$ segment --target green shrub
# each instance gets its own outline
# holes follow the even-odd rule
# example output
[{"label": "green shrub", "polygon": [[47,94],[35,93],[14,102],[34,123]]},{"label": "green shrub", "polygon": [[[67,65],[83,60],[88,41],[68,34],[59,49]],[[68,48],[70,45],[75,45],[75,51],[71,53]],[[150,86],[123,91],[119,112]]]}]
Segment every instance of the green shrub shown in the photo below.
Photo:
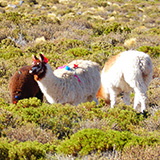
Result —
[{"label": "green shrub", "polygon": [[40,159],[45,158],[45,151],[42,144],[35,141],[34,142],[28,141],[24,142],[23,142],[16,144],[16,142],[12,142],[12,146],[9,151],[9,158],[12,159],[38,159],[36,160]]},{"label": "green shrub", "polygon": [[78,132],[71,136],[71,138],[64,141],[62,143],[57,149],[59,153],[68,154],[68,155],[72,155],[76,156],[78,154],[82,155],[86,155],[94,151],[99,151],[97,152],[103,151],[112,146],[107,146],[107,141],[105,132],[102,131],[97,129],[85,129],[83,130]]},{"label": "green shrub", "polygon": [[127,33],[131,33],[131,29],[127,26],[123,26],[119,23],[114,22],[114,23],[110,25],[107,27],[106,28],[103,33],[107,35],[108,34],[112,32],[116,33],[117,32],[121,33],[126,32]]},{"label": "green shrub", "polygon": [[104,119],[102,118],[107,117],[107,113],[102,111],[100,108],[101,106],[100,107],[96,105],[97,104],[93,101],[94,102],[88,102],[79,104],[76,108],[77,111],[79,116],[81,119],[81,120],[85,120],[83,121],[90,119],[88,120],[93,120],[95,118]]},{"label": "green shrub", "polygon": [[86,49],[80,48],[74,48],[70,49],[63,54],[65,54],[70,55],[74,57],[84,57],[84,56],[92,54],[92,52]]},{"label": "green shrub", "polygon": [[0,147],[0,160],[3,160],[8,159],[9,155],[9,144],[5,141],[2,142],[1,140]]},{"label": "green shrub", "polygon": [[69,105],[68,104],[64,106],[61,104],[55,104],[51,105],[43,103],[44,104],[40,105],[41,104],[40,100],[39,103],[35,97],[34,98],[26,99],[24,99],[18,102],[17,105],[11,105],[8,107],[5,108],[8,110],[14,112],[14,116],[18,116],[21,118],[21,122],[33,122],[35,123],[44,129],[52,129],[53,133],[57,135],[59,137],[57,138],[62,138],[71,134],[72,132],[72,128],[76,125],[77,125],[79,118],[80,118],[74,107]]},{"label": "green shrub", "polygon": [[16,24],[18,24],[24,16],[24,15],[17,12],[7,12],[5,15],[6,19],[11,21],[15,23]]},{"label": "green shrub", "polygon": [[17,141],[10,142],[5,139],[0,139],[1,140],[0,147],[0,160],[9,159],[14,159],[18,160],[25,159],[37,159],[35,160],[42,159],[40,160],[45,159],[46,155],[46,153],[51,153],[55,152],[55,150],[56,146],[48,143],[44,144],[39,143],[36,141],[31,142],[31,141],[22,142],[18,143]]},{"label": "green shrub", "polygon": [[19,108],[27,108],[32,107],[37,108],[35,107],[40,107],[42,103],[41,104],[41,100],[35,97],[27,99],[19,100],[16,107]]},{"label": "green shrub", "polygon": [[144,119],[143,115],[142,114],[138,114],[132,107],[124,105],[125,104],[121,104],[116,107],[110,109],[108,115],[108,117],[107,117],[110,122],[111,127],[117,130],[130,131],[134,131],[135,127],[141,123]]},{"label": "green shrub", "polygon": [[1,135],[3,130],[4,129],[10,126],[15,127],[17,124],[18,126],[18,118],[14,117],[12,112],[5,110],[7,109],[0,108],[0,136],[3,136]]},{"label": "green shrub", "polygon": [[33,46],[29,47],[27,47],[25,51],[28,53],[40,54],[38,53],[43,52],[45,54],[54,53],[55,49],[55,45],[53,43],[46,41],[47,42],[42,42],[38,43]]},{"label": "green shrub", "polygon": [[2,50],[0,50],[0,58],[4,58],[6,60],[12,58],[17,58],[18,60],[19,57],[24,55],[24,54],[21,49],[13,47],[14,46],[8,46],[6,49]]},{"label": "green shrub", "polygon": [[144,52],[148,54],[152,57],[159,57],[160,55],[160,45],[158,46],[153,46],[155,47],[149,46],[142,46],[139,48],[139,52],[140,51]]},{"label": "green shrub", "polygon": [[84,41],[73,39],[66,39],[64,40],[60,40],[60,41],[56,43],[56,52],[61,53],[67,51],[68,49],[77,48],[88,48],[89,47]]},{"label": "green shrub", "polygon": [[88,128],[78,132],[71,136],[71,138],[69,139],[64,140],[57,148],[57,152],[60,153],[77,156],[78,154],[82,156],[85,155],[95,152],[99,153],[104,152],[108,150],[113,150],[114,147],[117,150],[123,150],[125,146],[126,147],[136,145],[145,146],[149,145],[153,145],[158,142],[159,143],[160,143],[160,139],[150,136],[151,137],[142,137],[136,136],[128,131],[122,132],[112,130],[108,130],[105,132],[101,130],[97,129],[92,129]]}]

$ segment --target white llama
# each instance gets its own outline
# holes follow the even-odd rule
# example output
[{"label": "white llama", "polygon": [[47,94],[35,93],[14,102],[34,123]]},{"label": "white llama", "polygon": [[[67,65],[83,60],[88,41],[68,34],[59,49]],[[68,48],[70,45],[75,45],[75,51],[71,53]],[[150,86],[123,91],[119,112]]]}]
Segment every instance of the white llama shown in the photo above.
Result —
[{"label": "white llama", "polygon": [[34,75],[34,78],[37,82],[41,90],[49,103],[60,103],[64,104],[68,103],[73,105],[77,105],[81,103],[81,102],[94,101],[98,104],[98,99],[97,101],[96,95],[99,89],[101,84],[100,75],[100,68],[98,64],[94,62],[86,60],[75,60],[68,64],[67,66],[61,67],[53,72],[51,68],[48,63],[47,59],[43,56],[45,55],[40,54],[40,58],[38,59],[35,55],[34,57],[33,55],[34,63],[32,67],[29,72]]},{"label": "white llama", "polygon": [[116,98],[119,93],[124,92],[123,100],[126,105],[130,105],[130,91],[134,90],[135,94],[134,101],[134,110],[139,105],[137,104],[141,104],[141,112],[145,111],[146,106],[145,102],[147,95],[146,97],[146,92],[149,85],[152,79],[153,71],[152,61],[148,55],[142,52],[131,50],[129,50],[121,53],[113,57],[108,61],[106,63],[101,73],[101,86],[97,94],[97,97],[101,98],[100,97],[105,99],[107,103],[111,103],[111,107],[113,107],[114,106],[116,102]]}]

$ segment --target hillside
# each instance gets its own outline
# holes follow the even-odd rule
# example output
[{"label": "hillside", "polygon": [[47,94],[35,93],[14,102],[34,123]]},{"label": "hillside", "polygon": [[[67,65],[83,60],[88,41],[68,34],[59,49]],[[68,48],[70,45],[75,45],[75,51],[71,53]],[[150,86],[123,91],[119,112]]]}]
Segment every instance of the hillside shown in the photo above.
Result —
[{"label": "hillside", "polygon": [[[160,53],[160,2],[157,0],[135,0],[131,1],[113,0],[108,1],[102,0],[24,0],[0,0],[0,100],[0,160],[9,159],[77,159],[112,159],[116,160],[135,159],[158,159],[160,147],[160,63],[159,59]],[[144,114],[141,114],[137,111],[133,110],[133,103],[134,93],[131,94],[131,106],[125,106],[121,100],[121,95],[119,95],[117,105],[112,109],[101,100],[98,106],[94,103],[87,103],[76,106],[64,105],[56,104],[52,105],[48,104],[45,98],[43,104],[35,98],[27,99],[20,101],[17,105],[11,104],[8,86],[11,76],[22,66],[32,64],[32,54],[37,55],[42,52],[48,59],[53,70],[75,59],[88,59],[97,62],[102,68],[105,62],[112,56],[129,49],[142,51],[150,55],[153,63],[153,78],[147,92],[147,108]]]}]

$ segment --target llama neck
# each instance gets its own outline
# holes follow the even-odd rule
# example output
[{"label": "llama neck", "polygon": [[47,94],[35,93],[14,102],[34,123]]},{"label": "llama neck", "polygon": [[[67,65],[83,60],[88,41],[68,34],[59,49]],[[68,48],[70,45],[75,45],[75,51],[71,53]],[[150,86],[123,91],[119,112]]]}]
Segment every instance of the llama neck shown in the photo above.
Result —
[{"label": "llama neck", "polygon": [[56,97],[58,90],[59,87],[57,86],[61,85],[59,83],[60,81],[58,77],[56,77],[56,76],[53,72],[53,71],[47,62],[46,67],[46,73],[44,77],[38,81],[37,82],[41,90],[45,96],[48,102],[51,103],[55,103],[56,101]]}]

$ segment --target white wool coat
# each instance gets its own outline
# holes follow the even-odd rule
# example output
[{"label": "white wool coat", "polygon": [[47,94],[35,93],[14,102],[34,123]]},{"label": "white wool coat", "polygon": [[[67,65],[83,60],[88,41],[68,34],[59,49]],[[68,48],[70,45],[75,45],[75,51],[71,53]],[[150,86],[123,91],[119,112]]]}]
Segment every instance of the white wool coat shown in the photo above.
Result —
[{"label": "white wool coat", "polygon": [[130,104],[130,91],[134,90],[135,94],[134,103],[134,107],[136,110],[137,105],[141,103],[141,109],[142,113],[144,111],[146,107],[145,103],[146,97],[146,92],[149,85],[152,79],[153,69],[152,63],[150,57],[146,54],[142,52],[131,50],[129,50],[121,53],[113,57],[107,62],[106,63],[101,73],[101,82],[102,84],[98,94],[100,95],[97,95],[106,99],[106,101],[111,101],[111,107],[115,106],[116,101],[116,97],[119,93],[124,92],[124,96],[123,98],[124,102],[128,105]]},{"label": "white wool coat", "polygon": [[[68,103],[73,105],[77,105],[81,103],[81,102],[94,101],[98,104],[98,99],[97,101],[96,95],[100,87],[101,82],[100,77],[100,68],[98,64],[94,62],[86,60],[77,60],[73,61],[66,66],[70,66],[70,70],[66,70],[65,68],[55,70],[54,73],[48,63],[45,64],[47,68],[45,77],[44,77],[38,81],[37,82],[49,103],[60,103],[64,104]],[[78,67],[74,69],[74,64],[78,65]]]}]

